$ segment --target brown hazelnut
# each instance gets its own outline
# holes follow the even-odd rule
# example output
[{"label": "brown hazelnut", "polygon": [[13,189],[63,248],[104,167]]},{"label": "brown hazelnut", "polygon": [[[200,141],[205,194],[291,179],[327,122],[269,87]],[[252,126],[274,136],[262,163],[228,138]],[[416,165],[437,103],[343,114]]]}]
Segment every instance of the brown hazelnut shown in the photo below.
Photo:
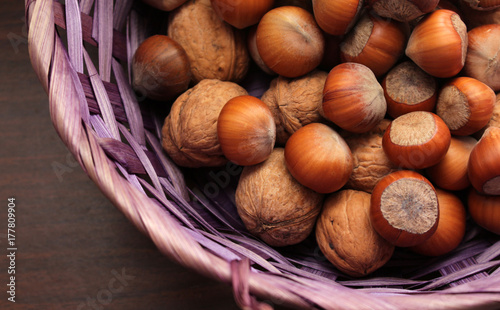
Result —
[{"label": "brown hazelnut", "polygon": [[216,79],[237,82],[244,78],[248,70],[250,61],[250,57],[247,50],[245,38],[239,30],[224,22],[213,9],[209,0],[189,0],[181,6],[170,13],[168,23],[168,36],[177,42],[183,47],[187,54],[190,62],[194,81],[198,82],[203,79]]},{"label": "brown hazelnut", "polygon": [[236,206],[239,215],[249,232],[261,239],[271,246],[284,246],[296,244],[304,240],[312,231],[318,215],[320,212],[324,196],[313,191],[303,186],[295,180],[286,168],[283,148],[275,148],[267,160],[254,166],[245,166],[239,180],[235,195]]},{"label": "brown hazelnut", "polygon": [[153,7],[163,11],[171,11],[183,4],[187,0],[143,0],[144,2]]},{"label": "brown hazelnut", "polygon": [[447,152],[451,141],[451,136],[450,131],[442,119],[432,112],[420,111],[415,111],[400,116],[392,121],[384,134],[382,142],[383,148],[389,159],[395,164],[403,168],[414,169],[422,169],[427,168],[436,164],[443,159]]},{"label": "brown hazelnut", "polygon": [[354,167],[351,175],[345,187],[371,193],[376,184],[384,177],[390,173],[398,170],[398,167],[389,160],[382,147],[382,138],[391,121],[387,119],[383,119],[373,130],[363,134],[354,134],[347,132],[343,132],[342,135],[352,152]]},{"label": "brown hazelnut", "polygon": [[376,78],[371,69],[364,65],[358,63],[348,62],[337,65],[328,73],[323,92],[323,102],[322,106],[325,117],[341,128],[345,130],[357,133],[361,133],[366,132],[374,128],[385,116],[387,110],[387,106],[382,87]]},{"label": "brown hazelnut", "polygon": [[457,77],[448,82],[441,88],[436,105],[436,114],[441,117],[448,127],[453,135],[467,136],[477,132],[487,125],[492,115],[495,102],[495,94],[491,88],[482,82],[476,79],[468,77]]},{"label": "brown hazelnut", "polygon": [[464,20],[470,30],[474,28],[482,25],[495,24],[500,24],[500,8],[497,8],[489,10],[477,10],[472,8],[462,0],[460,0],[458,3],[459,8]]},{"label": "brown hazelnut", "polygon": [[285,6],[275,8],[269,11],[263,16],[258,25],[256,32],[256,45],[260,56],[267,67],[277,74],[291,78],[300,76],[308,73],[315,69],[321,62],[324,54],[325,42],[323,34],[321,30],[316,23],[313,14],[302,8],[293,6]]},{"label": "brown hazelnut", "polygon": [[466,231],[466,210],[461,200],[453,193],[445,191],[440,189],[436,189],[439,205],[439,210],[440,214],[437,228],[434,234],[428,239],[419,245],[409,248],[413,251],[420,254],[430,256],[438,256],[446,254],[452,251],[461,243]]},{"label": "brown hazelnut", "polygon": [[284,145],[290,136],[300,128],[310,123],[317,122],[324,122],[325,120],[320,113],[323,98],[322,94],[327,75],[326,72],[316,70],[306,75],[295,79],[280,76],[272,80],[269,89],[262,95],[261,100],[268,105],[272,112],[275,120],[277,133],[276,142],[280,144]]},{"label": "brown hazelnut", "polygon": [[384,19],[370,12],[365,12],[360,18],[354,27],[345,37],[340,46],[341,58],[343,62],[354,62],[363,64],[372,70],[376,77],[381,77],[390,70],[403,55],[409,31],[403,24],[391,19]]},{"label": "brown hazelnut", "polygon": [[370,194],[361,191],[349,190],[343,190],[330,195],[326,200],[323,206],[322,211],[318,219],[316,229],[316,239],[320,249],[327,259],[339,270],[353,277],[361,277],[370,274],[384,265],[391,257],[394,251],[395,247],[379,235],[371,225],[369,214],[370,208]]},{"label": "brown hazelnut", "polygon": [[397,20],[402,22],[409,21],[413,20],[421,16],[434,10],[438,4],[439,0],[368,0],[367,3],[372,6],[373,10],[382,17],[386,17]]},{"label": "brown hazelnut", "polygon": [[396,246],[405,247],[409,247],[417,245],[430,238],[436,230],[439,218],[439,203],[435,189],[431,183],[419,173],[409,170],[400,170],[392,173],[383,178],[375,187],[372,193],[371,198],[370,218],[373,226],[378,233],[392,244]]},{"label": "brown hazelnut", "polygon": [[311,123],[301,128],[294,133],[287,142],[285,146],[285,158],[287,167],[291,174],[303,185],[320,193],[331,193],[340,189],[347,183],[353,168],[353,161],[351,151],[343,138],[333,128],[321,123]]},{"label": "brown hazelnut", "polygon": [[176,42],[167,36],[163,35],[154,35],[143,41],[135,52],[132,63],[132,70],[133,74],[132,85],[135,90],[154,100],[165,101],[172,99],[187,89],[191,81],[191,72],[188,58],[182,47]]},{"label": "brown hazelnut", "polygon": [[170,113],[166,118],[162,130],[162,145],[167,153],[177,165],[185,167],[196,167],[219,166],[225,164],[227,160],[223,153],[217,138],[217,120],[224,105],[231,99],[237,96],[243,95],[247,95],[246,90],[235,83],[213,79],[205,79],[179,96],[173,104]]},{"label": "brown hazelnut", "polygon": [[420,68],[411,60],[407,60],[393,67],[383,79],[381,84],[383,88],[387,104],[387,112],[393,119],[410,112],[419,111],[434,111],[438,94],[438,88],[437,79],[427,73]]},{"label": "brown hazelnut", "polygon": [[500,93],[496,95],[496,99],[492,115],[489,122],[488,123],[484,128],[477,132],[477,133],[473,135],[478,139],[482,136],[485,130],[490,127],[500,127]]}]

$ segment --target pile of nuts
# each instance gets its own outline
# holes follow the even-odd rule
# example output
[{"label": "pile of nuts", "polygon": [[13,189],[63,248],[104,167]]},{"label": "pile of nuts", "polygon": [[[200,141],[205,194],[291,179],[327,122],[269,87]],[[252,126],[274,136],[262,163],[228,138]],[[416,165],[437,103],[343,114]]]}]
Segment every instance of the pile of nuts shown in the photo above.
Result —
[{"label": "pile of nuts", "polygon": [[[237,211],[248,231],[268,244],[276,247],[297,244],[313,233],[323,254],[339,270],[353,277],[362,277],[378,269],[390,259],[396,247],[404,247],[422,255],[437,256],[452,252],[463,240],[468,214],[478,225],[500,236],[500,95],[494,93],[500,91],[500,1],[448,0],[315,0],[309,1],[239,0],[143,0],[153,7],[169,12],[167,33],[147,38],[136,51],[133,61],[133,88],[153,99],[173,102],[162,131],[162,146],[174,162],[181,167],[218,167],[230,162],[244,167],[235,194]],[[239,84],[252,68],[273,79],[261,96],[252,96]],[[466,200],[459,199],[459,193],[466,193]]]}]

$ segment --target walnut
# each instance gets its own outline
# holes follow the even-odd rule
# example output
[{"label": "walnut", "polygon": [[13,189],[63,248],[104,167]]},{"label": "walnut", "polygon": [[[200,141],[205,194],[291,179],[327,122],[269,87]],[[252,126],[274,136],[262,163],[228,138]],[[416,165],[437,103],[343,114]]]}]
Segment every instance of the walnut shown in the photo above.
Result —
[{"label": "walnut", "polygon": [[395,247],[379,235],[372,226],[369,218],[371,194],[365,192],[353,190],[343,190],[328,196],[324,203],[322,211],[318,219],[316,229],[316,239],[320,249],[327,259],[338,269],[348,275],[355,277],[361,277],[370,274],[384,265],[391,257],[394,251]]},{"label": "walnut", "polygon": [[378,181],[388,174],[397,170],[399,168],[389,160],[382,147],[382,138],[386,129],[390,125],[390,120],[384,119],[372,130],[366,133],[360,134],[354,134],[347,132],[343,132],[342,135],[350,148],[354,159],[354,168],[346,187],[371,193]]},{"label": "walnut", "polygon": [[261,100],[269,106],[275,119],[277,134],[276,143],[283,145],[294,132],[305,125],[315,122],[325,122],[325,118],[321,116],[321,110],[323,95],[323,89],[328,73],[318,70],[316,70],[308,74],[298,78],[287,78],[280,76],[272,80],[269,89],[262,95]]},{"label": "walnut", "polygon": [[223,21],[216,13],[213,9],[209,0],[190,0],[175,10],[169,15],[168,28],[168,36],[180,44],[186,52],[190,61],[194,81],[198,82],[204,79],[217,79],[236,82],[240,81],[246,74],[249,68],[250,58],[248,53],[244,36],[241,32]]},{"label": "walnut", "polygon": [[258,237],[271,246],[284,246],[296,244],[304,240],[312,231],[321,207],[324,195],[315,192],[303,186],[294,179],[288,171],[286,167],[283,148],[275,148],[267,160],[257,165],[245,167],[240,177],[235,196],[238,213],[249,232]]},{"label": "walnut", "polygon": [[175,163],[180,166],[187,167],[197,167],[220,166],[226,163],[227,161],[223,154],[217,138],[217,120],[221,110],[228,100],[241,95],[247,95],[246,90],[235,83],[213,79],[207,79],[202,81],[179,96],[173,104],[170,113],[166,118],[162,130],[162,146]]}]

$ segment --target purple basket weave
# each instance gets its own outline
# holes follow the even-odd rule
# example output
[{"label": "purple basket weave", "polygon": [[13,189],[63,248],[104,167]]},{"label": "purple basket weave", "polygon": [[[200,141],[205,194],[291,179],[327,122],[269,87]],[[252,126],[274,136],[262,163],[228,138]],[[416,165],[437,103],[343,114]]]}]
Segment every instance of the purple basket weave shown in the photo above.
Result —
[{"label": "purple basket weave", "polygon": [[338,271],[323,257],[313,239],[292,247],[273,249],[248,234],[237,216],[233,202],[234,188],[240,169],[235,166],[227,166],[220,169],[182,170],[167,157],[160,144],[160,132],[164,115],[137,98],[130,85],[129,71],[131,56],[141,41],[149,35],[151,16],[132,0],[115,1],[101,0],[66,0],[64,5],[54,0],[25,0],[29,40],[29,51],[32,65],[49,97],[51,118],[57,132],[84,170],[118,209],[142,232],[151,238],[161,252],[171,259],[206,276],[232,285],[236,301],[242,309],[266,309],[278,305],[296,308],[335,309],[500,309],[500,240],[469,222],[464,242],[447,256],[430,259],[399,249],[388,264],[369,277],[358,279],[349,278]]}]

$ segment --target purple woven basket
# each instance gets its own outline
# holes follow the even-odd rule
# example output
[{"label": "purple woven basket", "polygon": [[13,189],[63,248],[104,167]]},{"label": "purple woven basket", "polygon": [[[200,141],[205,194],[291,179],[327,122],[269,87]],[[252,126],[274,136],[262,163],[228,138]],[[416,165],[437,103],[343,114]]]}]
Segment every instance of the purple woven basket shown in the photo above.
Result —
[{"label": "purple woven basket", "polygon": [[[296,246],[279,249],[272,248],[249,235],[237,215],[233,201],[238,168],[227,166],[220,169],[182,170],[167,157],[160,144],[160,133],[164,116],[151,105],[143,104],[130,87],[129,69],[131,57],[140,42],[149,35],[152,17],[132,0],[66,0],[64,4],[53,0],[25,0],[29,39],[29,52],[33,67],[49,97],[51,119],[58,134],[84,170],[118,209],[142,232],[151,238],[161,252],[174,261],[203,275],[232,285],[236,302],[243,309],[267,309],[278,305],[299,308],[328,309],[500,309],[500,240],[469,221],[465,238],[458,248],[448,255],[436,258],[424,258],[401,249],[397,250],[388,264],[370,276],[360,279],[349,278],[334,268],[322,255],[312,237]],[[217,179],[223,173],[230,181]]]}]

